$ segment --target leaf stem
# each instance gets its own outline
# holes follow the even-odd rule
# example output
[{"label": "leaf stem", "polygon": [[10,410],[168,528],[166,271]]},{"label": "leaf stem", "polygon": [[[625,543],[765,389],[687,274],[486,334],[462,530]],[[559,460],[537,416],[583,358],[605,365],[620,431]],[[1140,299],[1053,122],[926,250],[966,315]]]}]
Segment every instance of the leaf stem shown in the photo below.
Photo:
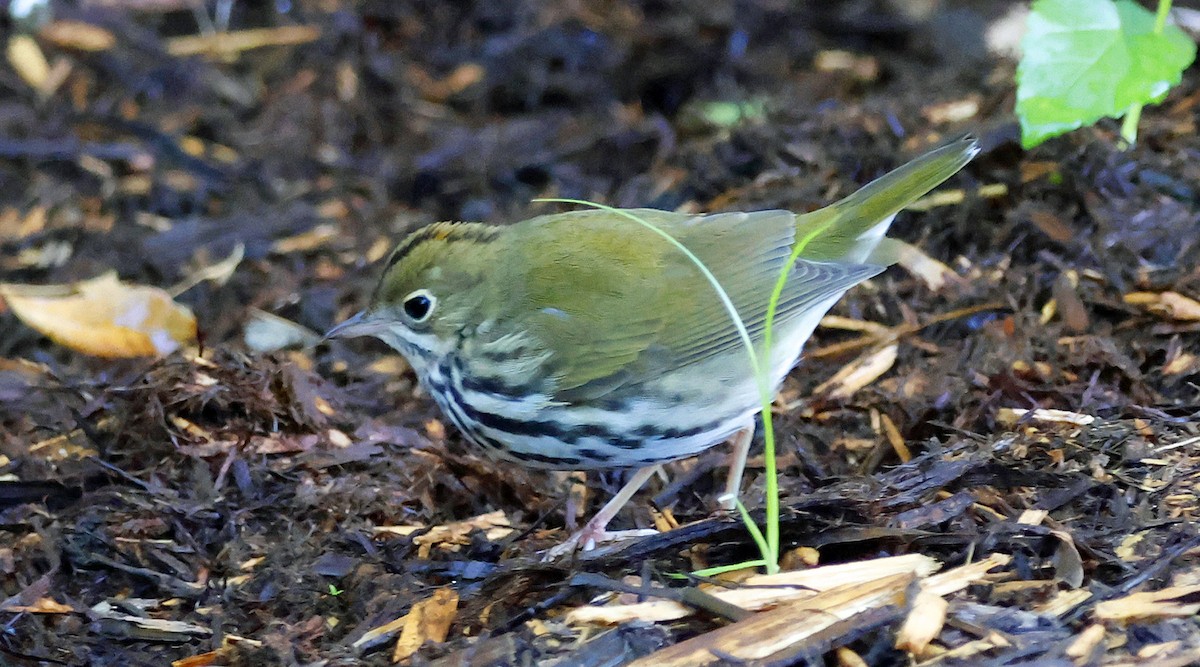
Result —
[{"label": "leaf stem", "polygon": [[1154,29],[1154,34],[1162,34],[1172,6],[1172,0],[1159,0],[1157,6]]},{"label": "leaf stem", "polygon": [[1125,148],[1130,147],[1136,143],[1139,123],[1143,105],[1139,103],[1134,103],[1129,108],[1124,115],[1120,131],[1121,137],[1126,145]]},{"label": "leaf stem", "polygon": [[[1121,136],[1126,148],[1130,147],[1136,143],[1140,118],[1143,107],[1142,103],[1135,103],[1130,106],[1123,119],[1121,129]],[[1153,31],[1157,35],[1161,35],[1165,28],[1172,4],[1172,0],[1158,0]]]}]

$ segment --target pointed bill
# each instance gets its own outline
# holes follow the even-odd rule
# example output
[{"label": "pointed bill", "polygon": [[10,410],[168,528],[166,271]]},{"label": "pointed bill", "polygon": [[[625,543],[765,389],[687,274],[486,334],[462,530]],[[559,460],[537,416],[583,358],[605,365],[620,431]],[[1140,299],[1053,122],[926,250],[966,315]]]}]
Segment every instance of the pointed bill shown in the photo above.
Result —
[{"label": "pointed bill", "polygon": [[369,336],[376,336],[383,330],[387,328],[387,323],[376,316],[370,311],[364,310],[335,326],[324,334],[322,341],[334,338],[347,338]]}]

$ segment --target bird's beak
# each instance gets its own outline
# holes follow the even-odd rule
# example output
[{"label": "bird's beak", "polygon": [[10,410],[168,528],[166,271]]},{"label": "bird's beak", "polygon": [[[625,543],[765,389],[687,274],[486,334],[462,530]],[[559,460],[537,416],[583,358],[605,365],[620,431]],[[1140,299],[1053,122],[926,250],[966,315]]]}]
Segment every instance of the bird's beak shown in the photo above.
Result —
[{"label": "bird's beak", "polygon": [[376,335],[386,328],[386,324],[368,310],[364,310],[335,326],[324,334],[323,339],[371,336]]}]

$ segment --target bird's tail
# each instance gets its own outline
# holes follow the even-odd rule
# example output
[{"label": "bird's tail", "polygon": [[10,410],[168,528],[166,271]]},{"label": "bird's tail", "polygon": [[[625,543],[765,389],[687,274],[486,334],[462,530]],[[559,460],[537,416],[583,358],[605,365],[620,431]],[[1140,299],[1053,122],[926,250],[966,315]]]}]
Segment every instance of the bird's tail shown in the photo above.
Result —
[{"label": "bird's tail", "polygon": [[858,263],[894,263],[888,254],[875,252],[896,213],[926,194],[965,166],[979,151],[978,141],[972,136],[968,135],[949,144],[929,152],[880,177],[843,199],[827,207],[796,217],[796,244],[803,244],[800,258],[818,261],[838,261]]}]

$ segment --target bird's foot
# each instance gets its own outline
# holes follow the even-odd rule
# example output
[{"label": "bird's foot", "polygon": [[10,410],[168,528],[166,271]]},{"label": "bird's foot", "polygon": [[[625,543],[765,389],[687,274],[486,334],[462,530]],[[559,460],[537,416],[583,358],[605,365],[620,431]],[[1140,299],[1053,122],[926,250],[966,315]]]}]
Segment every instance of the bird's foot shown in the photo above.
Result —
[{"label": "bird's foot", "polygon": [[725,492],[716,498],[720,510],[729,513],[734,513],[736,510],[739,498],[737,493]]},{"label": "bird's foot", "polygon": [[591,551],[602,545],[615,543],[658,534],[658,530],[650,529],[639,529],[616,531],[608,531],[603,528],[593,528],[589,525],[574,534],[562,543],[546,551],[542,558],[542,562],[551,562],[573,554],[578,551]]}]

